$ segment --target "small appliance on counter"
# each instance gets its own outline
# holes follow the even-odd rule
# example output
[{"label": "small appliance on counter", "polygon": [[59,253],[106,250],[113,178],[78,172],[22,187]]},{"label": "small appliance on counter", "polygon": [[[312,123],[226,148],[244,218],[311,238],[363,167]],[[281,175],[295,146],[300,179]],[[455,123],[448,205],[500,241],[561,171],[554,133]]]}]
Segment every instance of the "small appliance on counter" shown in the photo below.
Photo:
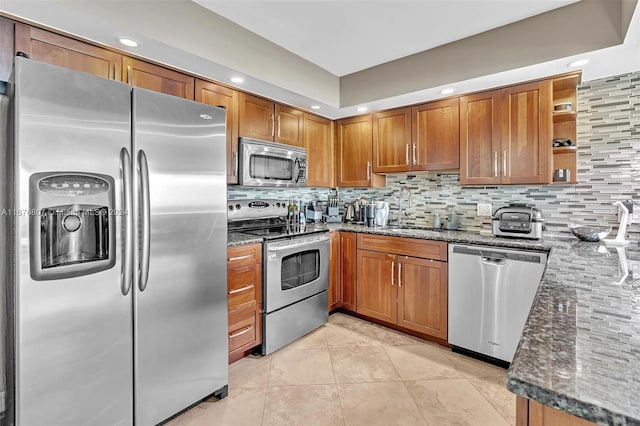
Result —
[{"label": "small appliance on counter", "polygon": [[444,224],[444,228],[448,230],[457,230],[459,225],[459,219],[457,214],[452,208],[451,210],[445,217]]},{"label": "small appliance on counter", "polygon": [[383,227],[387,226],[387,224],[389,213],[389,203],[384,201],[375,201],[375,227]]},{"label": "small appliance on counter", "polygon": [[518,203],[512,203],[507,206],[499,208],[494,212],[492,219],[492,232],[494,236],[533,239],[541,239],[544,225],[544,220],[541,210],[530,204]]}]

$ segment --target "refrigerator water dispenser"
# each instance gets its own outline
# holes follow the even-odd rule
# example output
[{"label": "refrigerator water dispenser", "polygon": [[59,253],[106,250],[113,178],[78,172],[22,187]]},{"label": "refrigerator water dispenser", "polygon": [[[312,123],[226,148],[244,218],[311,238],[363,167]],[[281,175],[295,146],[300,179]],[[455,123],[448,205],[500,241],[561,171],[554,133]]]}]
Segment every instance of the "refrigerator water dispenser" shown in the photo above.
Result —
[{"label": "refrigerator water dispenser", "polygon": [[34,280],[49,280],[67,278],[90,274],[111,268],[115,263],[115,218],[113,214],[114,208],[114,179],[105,175],[69,172],[59,173],[37,173],[30,177],[30,267],[31,275]]}]

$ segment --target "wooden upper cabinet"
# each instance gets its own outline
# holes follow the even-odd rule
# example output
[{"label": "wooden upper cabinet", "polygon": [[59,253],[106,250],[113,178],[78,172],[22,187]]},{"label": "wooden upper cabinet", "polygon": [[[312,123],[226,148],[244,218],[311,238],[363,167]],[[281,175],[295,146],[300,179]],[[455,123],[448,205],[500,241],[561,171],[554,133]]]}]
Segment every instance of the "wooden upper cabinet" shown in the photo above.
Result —
[{"label": "wooden upper cabinet", "polygon": [[371,115],[366,115],[338,121],[336,130],[337,136],[337,155],[336,162],[337,186],[348,187],[376,187],[385,185],[386,179],[382,176],[373,173],[372,164],[372,119]]},{"label": "wooden upper cabinet", "polygon": [[546,80],[502,89],[502,184],[519,184],[550,183],[551,175],[553,127],[552,108],[552,80]]},{"label": "wooden upper cabinet", "polygon": [[460,181],[462,185],[473,185],[500,184],[502,171],[501,162],[501,129],[502,125],[501,104],[501,93],[499,89],[494,91],[486,92],[460,97]]},{"label": "wooden upper cabinet", "polygon": [[307,187],[334,187],[334,172],[333,125],[332,121],[328,119],[305,113],[304,116],[304,146],[307,151]]},{"label": "wooden upper cabinet", "polygon": [[398,256],[399,269],[398,274],[398,319],[397,324],[406,328],[446,340],[447,336],[448,294],[447,263],[443,262],[404,256]]},{"label": "wooden upper cabinet", "polygon": [[275,121],[274,102],[249,95],[241,92],[239,96],[239,137],[245,137],[268,141],[273,141],[275,129]]},{"label": "wooden upper cabinet", "polygon": [[304,113],[297,109],[274,103],[272,101],[242,93],[240,93],[239,102],[239,136],[244,137],[267,141],[271,141],[301,147],[304,145]]},{"label": "wooden upper cabinet", "polygon": [[450,170],[460,169],[460,131],[459,98],[440,101],[434,102],[412,107],[412,136],[413,140],[412,159],[412,170],[417,171]]},{"label": "wooden upper cabinet", "polygon": [[237,115],[238,109],[238,92],[226,87],[198,79],[195,83],[195,100],[209,105],[224,107],[226,110],[226,141],[227,163],[227,183],[234,184],[238,183],[238,119]]},{"label": "wooden upper cabinet", "polygon": [[123,71],[124,81],[135,87],[139,87],[191,100],[194,100],[195,78],[191,76],[156,65],[132,58],[128,57],[123,57]]},{"label": "wooden upper cabinet", "polygon": [[373,114],[372,118],[373,140],[373,173],[403,172],[411,170],[411,108],[404,108]]},{"label": "wooden upper cabinet", "polygon": [[275,104],[275,113],[276,127],[274,141],[280,143],[301,147],[304,147],[304,113],[300,110],[279,104]]},{"label": "wooden upper cabinet", "polygon": [[121,73],[122,55],[108,50],[20,23],[15,23],[15,51],[27,54],[31,59],[91,74],[108,79],[121,80]]}]

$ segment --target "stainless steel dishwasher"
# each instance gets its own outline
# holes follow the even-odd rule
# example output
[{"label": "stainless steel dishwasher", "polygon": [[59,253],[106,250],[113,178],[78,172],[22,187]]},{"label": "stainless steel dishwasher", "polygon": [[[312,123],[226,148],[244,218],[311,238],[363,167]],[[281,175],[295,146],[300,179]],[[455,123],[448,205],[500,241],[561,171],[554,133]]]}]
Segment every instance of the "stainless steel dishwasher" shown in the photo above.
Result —
[{"label": "stainless steel dishwasher", "polygon": [[448,339],[454,350],[462,349],[510,363],[514,355],[539,284],[547,262],[547,254],[542,252],[516,250],[484,246],[449,244],[448,276],[449,280]]}]

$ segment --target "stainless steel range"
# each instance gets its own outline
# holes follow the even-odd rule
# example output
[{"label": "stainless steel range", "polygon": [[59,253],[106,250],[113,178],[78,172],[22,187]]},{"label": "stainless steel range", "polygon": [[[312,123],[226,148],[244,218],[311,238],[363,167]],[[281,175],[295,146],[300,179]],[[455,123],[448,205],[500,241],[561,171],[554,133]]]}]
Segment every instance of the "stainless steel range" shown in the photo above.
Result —
[{"label": "stainless steel range", "polygon": [[263,248],[263,301],[264,305],[262,354],[269,354],[326,323],[328,319],[328,295],[330,242],[326,230],[310,226],[291,229],[286,220],[288,213],[286,200],[228,200],[228,231],[242,232],[262,237],[265,241]]}]

